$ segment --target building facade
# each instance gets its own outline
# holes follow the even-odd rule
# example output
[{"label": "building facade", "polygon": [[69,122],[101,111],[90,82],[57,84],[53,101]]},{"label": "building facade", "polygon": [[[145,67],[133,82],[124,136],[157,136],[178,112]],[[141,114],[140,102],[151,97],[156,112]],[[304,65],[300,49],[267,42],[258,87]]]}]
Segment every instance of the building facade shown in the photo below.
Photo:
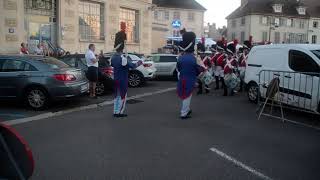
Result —
[{"label": "building facade", "polygon": [[242,5],[227,17],[228,23],[228,29],[227,38],[230,40],[237,39],[241,42],[248,40],[251,35],[253,38],[253,42],[260,43],[268,42],[277,43],[310,43],[319,44],[320,30],[319,25],[320,21],[320,11],[313,11],[314,8],[320,7],[320,2],[314,2],[313,7],[307,0],[303,1],[287,0],[267,0],[263,1],[255,0],[242,0]]},{"label": "building facade", "polygon": [[152,0],[0,0],[0,24],[2,25],[0,29],[0,53],[16,53],[19,51],[20,43],[24,42],[28,43],[30,51],[41,41],[48,42],[48,46],[60,47],[71,52],[85,52],[90,43],[96,44],[97,50],[112,51],[113,49],[115,33],[120,30],[120,22],[126,22],[127,25],[128,51],[142,53],[151,53],[151,34],[152,12]]},{"label": "building facade", "polygon": [[210,24],[209,22],[204,28],[204,33],[206,38],[212,38],[212,39],[217,41],[221,39],[222,37],[222,36],[218,30],[215,23]]},{"label": "building facade", "polygon": [[153,0],[154,5],[155,5],[153,14],[152,27],[152,52],[158,52],[159,49],[163,47],[167,44],[167,37],[180,37],[180,30],[184,28],[188,31],[193,31],[198,38],[204,36],[204,12],[207,10],[199,4],[194,0],[177,1],[159,0]]}]

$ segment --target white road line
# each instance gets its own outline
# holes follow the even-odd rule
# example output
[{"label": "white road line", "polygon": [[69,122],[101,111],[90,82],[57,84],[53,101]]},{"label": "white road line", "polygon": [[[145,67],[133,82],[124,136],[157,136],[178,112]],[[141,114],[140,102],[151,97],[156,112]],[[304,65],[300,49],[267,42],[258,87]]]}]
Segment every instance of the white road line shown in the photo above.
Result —
[{"label": "white road line", "polygon": [[[5,121],[2,123],[9,125],[16,125],[30,122],[35,121],[37,121],[45,119],[52,117],[59,116],[70,113],[75,112],[92,109],[97,109],[95,108],[111,105],[113,104],[113,100],[109,100],[111,101],[107,101],[97,104],[93,104],[70,109],[63,111],[45,113],[30,117],[13,120]],[[146,93],[141,94],[137,95],[127,98],[127,100],[137,99],[139,98],[151,96],[159,94],[161,94],[175,90],[177,88],[166,88],[168,89],[164,89],[152,92]]]},{"label": "white road line", "polygon": [[230,161],[236,165],[247,171],[248,171],[258,177],[264,180],[271,180],[273,179],[269,177],[250,167],[241,162],[230,156],[222,152],[215,148],[211,148],[210,150],[223,158],[229,161]]}]

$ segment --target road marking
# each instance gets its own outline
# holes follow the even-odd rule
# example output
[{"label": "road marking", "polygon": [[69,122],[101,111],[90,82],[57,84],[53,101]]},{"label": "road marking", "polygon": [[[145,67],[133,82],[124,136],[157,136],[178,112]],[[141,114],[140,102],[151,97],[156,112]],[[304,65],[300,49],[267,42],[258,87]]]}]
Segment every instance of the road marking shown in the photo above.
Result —
[{"label": "road marking", "polygon": [[232,157],[222,152],[215,148],[211,148],[210,150],[223,158],[229,161],[230,161],[236,165],[247,171],[248,171],[258,177],[264,180],[271,180],[273,179],[269,177],[254,169],[248,166]]},{"label": "road marking", "polygon": [[[62,111],[45,113],[30,117],[13,120],[6,121],[2,122],[7,125],[16,125],[30,122],[35,121],[37,121],[50,118],[52,117],[59,116],[71,113],[85,110],[94,109],[105,106],[111,105],[113,104],[113,100],[109,100],[101,103],[88,105],[70,109]],[[127,98],[127,100],[137,99],[139,98],[151,96],[159,94],[161,94],[175,90],[177,89],[173,87],[171,88],[169,88],[160,90],[153,92],[145,93],[137,95]]]}]

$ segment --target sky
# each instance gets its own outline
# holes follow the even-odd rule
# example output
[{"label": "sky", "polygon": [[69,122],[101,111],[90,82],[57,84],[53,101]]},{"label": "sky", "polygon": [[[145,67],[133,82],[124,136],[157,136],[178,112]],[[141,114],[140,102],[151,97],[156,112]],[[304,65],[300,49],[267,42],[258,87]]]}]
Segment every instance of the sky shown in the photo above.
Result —
[{"label": "sky", "polygon": [[195,0],[198,2],[207,9],[207,10],[205,14],[205,23],[216,23],[217,25],[217,27],[221,27],[225,25],[227,25],[226,16],[227,16],[237,8],[240,6],[241,2],[241,0]]}]

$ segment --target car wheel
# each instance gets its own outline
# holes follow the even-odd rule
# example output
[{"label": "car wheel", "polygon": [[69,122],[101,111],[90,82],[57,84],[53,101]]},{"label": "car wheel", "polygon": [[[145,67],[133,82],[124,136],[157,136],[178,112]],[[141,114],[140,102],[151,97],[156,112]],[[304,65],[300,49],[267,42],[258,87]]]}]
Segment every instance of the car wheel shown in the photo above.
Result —
[{"label": "car wheel", "polygon": [[132,87],[139,87],[142,83],[143,81],[141,75],[136,72],[133,72],[129,74],[129,79],[128,77],[129,82],[129,86]]},{"label": "car wheel", "polygon": [[255,83],[250,83],[248,87],[247,95],[250,102],[257,103],[258,103],[258,98],[259,97],[258,93],[259,95],[258,90],[258,85]]},{"label": "car wheel", "polygon": [[95,92],[96,90],[96,95],[100,96],[105,94],[105,86],[103,82],[97,82]]},{"label": "car wheel", "polygon": [[35,110],[42,110],[46,108],[48,106],[49,102],[49,98],[47,92],[41,88],[34,87],[36,88],[29,88],[26,93],[25,96],[25,100],[28,106]]}]

